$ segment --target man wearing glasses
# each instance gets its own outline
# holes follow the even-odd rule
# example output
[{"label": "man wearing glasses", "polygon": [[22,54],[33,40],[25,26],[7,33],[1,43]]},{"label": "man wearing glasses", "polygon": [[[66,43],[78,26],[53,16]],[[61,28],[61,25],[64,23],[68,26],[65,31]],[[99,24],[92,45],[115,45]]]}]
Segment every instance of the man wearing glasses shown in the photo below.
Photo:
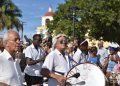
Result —
[{"label": "man wearing glasses", "polygon": [[50,52],[46,58],[44,62],[42,67],[41,74],[49,78],[48,82],[48,86],[60,86],[60,85],[64,86],[64,83],[66,79],[67,78],[63,76],[70,70],[68,69],[70,69],[68,56],[65,54],[65,51],[67,44],[66,36],[62,34],[60,34],[56,36],[53,40],[53,51]]},{"label": "man wearing glasses", "polygon": [[9,31],[5,34],[3,38],[4,50],[0,55],[0,86],[23,86],[22,83],[21,79],[22,79],[20,75],[21,74],[21,70],[19,70],[20,68],[19,64],[16,63],[14,59],[15,59],[15,54],[18,50],[20,46],[20,37],[18,33],[15,31],[11,30]]},{"label": "man wearing glasses", "polygon": [[27,65],[24,71],[25,73],[25,80],[27,84],[27,86],[37,85],[38,86],[42,86],[43,82],[43,78],[40,74],[41,67],[43,63],[43,60],[45,56],[45,54],[43,50],[40,46],[40,45],[42,41],[41,35],[39,34],[35,34],[33,37],[33,43],[29,46],[26,48],[25,52],[25,56],[27,60],[26,61]]}]

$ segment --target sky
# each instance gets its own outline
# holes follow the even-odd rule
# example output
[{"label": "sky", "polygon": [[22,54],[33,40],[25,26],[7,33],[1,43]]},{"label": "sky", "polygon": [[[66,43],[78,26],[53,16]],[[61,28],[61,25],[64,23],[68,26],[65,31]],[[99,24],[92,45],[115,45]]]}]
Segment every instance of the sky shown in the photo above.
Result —
[{"label": "sky", "polygon": [[64,2],[64,0],[12,0],[14,4],[18,6],[18,7],[21,11],[22,13],[22,17],[19,19],[23,22],[24,22],[23,28],[24,26],[23,34],[29,36],[33,35],[33,34],[37,33],[36,30],[37,27],[41,25],[41,17],[48,11],[48,7],[51,6],[54,13],[56,11],[59,4],[63,4]]}]

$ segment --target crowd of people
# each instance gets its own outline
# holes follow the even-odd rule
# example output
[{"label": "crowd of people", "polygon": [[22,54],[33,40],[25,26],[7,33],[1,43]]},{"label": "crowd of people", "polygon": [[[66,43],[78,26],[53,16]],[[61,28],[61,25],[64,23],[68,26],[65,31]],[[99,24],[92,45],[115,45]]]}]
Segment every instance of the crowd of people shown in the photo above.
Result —
[{"label": "crowd of people", "polygon": [[80,38],[73,41],[73,42],[68,40],[67,36],[63,34],[59,34],[56,36],[52,38],[52,36],[49,37],[45,40],[43,40],[40,34],[34,34],[33,37],[31,45],[27,42],[23,42],[25,43],[21,44],[20,39],[18,32],[11,30],[4,35],[3,40],[3,46],[0,46],[1,51],[0,58],[0,86],[24,86],[23,82],[26,82],[26,86],[43,86],[44,78],[45,77],[49,78],[48,79],[48,86],[65,86],[65,82],[67,79],[66,75],[71,69],[77,65],[83,63],[81,64],[89,63],[93,64],[100,68],[102,72],[103,72],[107,79],[109,79],[113,73],[120,73],[120,62],[119,45],[116,45],[113,43],[107,48],[104,47],[104,43],[101,39],[98,43],[97,46],[89,46],[88,40]]}]

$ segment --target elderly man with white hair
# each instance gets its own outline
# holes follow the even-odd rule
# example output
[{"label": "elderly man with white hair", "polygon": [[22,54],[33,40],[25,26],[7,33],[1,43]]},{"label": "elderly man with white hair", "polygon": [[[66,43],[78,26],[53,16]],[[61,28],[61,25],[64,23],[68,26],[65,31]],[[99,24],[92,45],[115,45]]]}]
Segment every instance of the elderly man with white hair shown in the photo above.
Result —
[{"label": "elderly man with white hair", "polygon": [[4,50],[0,55],[0,86],[23,86],[22,84],[22,80],[23,80],[21,76],[21,72],[19,64],[16,62],[15,62],[14,58],[15,60],[15,54],[18,50],[20,46],[20,37],[18,33],[18,32],[11,30],[7,32],[6,33],[3,38],[3,42],[5,50],[4,48]]},{"label": "elderly man with white hair", "polygon": [[53,40],[53,51],[50,52],[46,58],[43,64],[41,72],[42,75],[47,77],[49,78],[48,82],[48,86],[61,86],[61,84],[64,86],[64,81],[65,83],[66,77],[64,75],[69,71],[70,67],[69,63],[69,59],[67,55],[66,56],[65,51],[67,44],[67,40],[65,35],[64,34],[60,34],[56,36]]}]

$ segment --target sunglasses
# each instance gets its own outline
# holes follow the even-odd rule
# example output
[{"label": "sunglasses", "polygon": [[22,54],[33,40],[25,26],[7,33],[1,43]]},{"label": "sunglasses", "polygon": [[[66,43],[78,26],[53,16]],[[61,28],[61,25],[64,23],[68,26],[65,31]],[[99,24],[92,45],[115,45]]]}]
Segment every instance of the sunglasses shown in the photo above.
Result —
[{"label": "sunglasses", "polygon": [[60,40],[59,43],[62,44],[67,44],[67,41],[65,40]]}]

